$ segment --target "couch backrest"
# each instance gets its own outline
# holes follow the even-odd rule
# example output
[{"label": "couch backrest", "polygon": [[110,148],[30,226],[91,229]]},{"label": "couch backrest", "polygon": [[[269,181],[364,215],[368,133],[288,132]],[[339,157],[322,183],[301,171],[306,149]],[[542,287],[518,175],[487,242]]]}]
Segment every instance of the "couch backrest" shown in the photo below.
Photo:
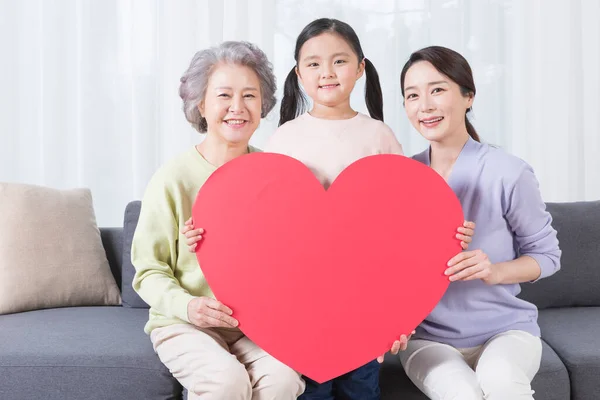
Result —
[{"label": "couch backrest", "polygon": [[148,308],[148,306],[133,289],[132,284],[135,273],[135,269],[131,262],[131,247],[133,238],[138,221],[141,207],[141,201],[131,201],[126,207],[124,215],[123,238],[122,275],[121,279],[122,285],[122,302],[124,307],[141,308]]},{"label": "couch backrest", "polygon": [[[555,307],[586,306],[600,306],[600,201],[588,202],[548,203],[547,208],[553,218],[553,225],[557,232],[562,252],[561,263],[561,270],[554,275],[532,284],[523,283],[520,297],[535,304],[541,309]],[[147,304],[142,300],[132,288],[132,281],[136,270],[131,263],[131,245],[141,206],[141,201],[133,201],[126,206],[123,229],[113,228],[102,228],[102,237],[113,273],[122,290],[123,307],[148,308]]]},{"label": "couch backrest", "polygon": [[133,201],[128,204],[125,211],[123,228],[100,228],[103,243],[112,272],[121,290],[122,304],[123,307],[139,308],[148,308],[148,306],[138,295],[132,288],[132,282],[135,274],[135,270],[131,262],[131,246],[134,232],[137,226],[141,204],[141,201]]},{"label": "couch backrest", "polygon": [[122,273],[123,243],[123,228],[100,228],[101,238],[110,267],[116,282],[121,290],[122,281],[121,279]]},{"label": "couch backrest", "polygon": [[553,226],[557,231],[560,247],[562,251],[561,262],[561,270],[554,275],[532,284],[526,283],[521,285],[522,289],[520,297],[537,305],[540,309],[556,307],[589,306],[600,306],[600,201],[587,201],[589,202],[547,203],[547,209],[553,217]]}]

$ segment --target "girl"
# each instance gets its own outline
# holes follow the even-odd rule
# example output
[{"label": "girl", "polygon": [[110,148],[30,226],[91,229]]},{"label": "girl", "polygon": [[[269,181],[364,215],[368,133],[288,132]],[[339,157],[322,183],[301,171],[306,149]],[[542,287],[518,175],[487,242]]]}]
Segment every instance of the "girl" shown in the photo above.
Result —
[{"label": "girl", "polygon": [[[294,55],[296,64],[289,73],[285,82],[283,99],[281,103],[279,127],[269,140],[264,150],[270,152],[284,154],[302,161],[327,189],[342,171],[353,162],[365,156],[383,153],[402,154],[402,147],[389,127],[383,123],[383,103],[378,74],[374,66],[364,55],[357,34],[348,24],[334,19],[323,19],[313,21],[305,27],[297,38]],[[379,379],[379,363],[375,360],[357,369],[320,385],[305,376],[306,388],[300,400],[325,399],[340,399],[373,400],[380,398]],[[350,107],[350,96],[357,80],[366,74],[365,91],[365,100],[371,117],[357,112]],[[402,334],[400,342],[396,342],[392,350],[396,353],[406,347],[406,336]],[[301,91],[299,82],[312,102],[312,109],[306,113],[306,101]]]},{"label": "girl", "polygon": [[446,273],[452,283],[439,304],[420,326],[400,359],[408,376],[430,399],[476,399],[501,400],[533,399],[530,383],[539,368],[542,351],[536,306],[516,297],[520,290],[520,283],[535,281],[553,274],[559,269],[560,251],[555,230],[551,226],[551,217],[545,209],[532,168],[522,160],[494,147],[480,143],[478,135],[466,116],[471,109],[475,94],[475,87],[470,66],[460,54],[444,47],[427,47],[412,54],[401,72],[401,87],[407,115],[413,125],[430,143],[430,147],[413,158],[431,167],[445,179],[459,197],[467,218],[478,223],[478,234],[471,245],[480,249],[461,253],[452,260],[455,265],[447,269]]},{"label": "girl", "polygon": [[[291,70],[286,79],[281,107],[279,127],[266,144],[265,151],[288,155],[302,161],[327,188],[344,169],[358,159],[374,154],[402,154],[402,148],[392,131],[383,121],[383,109],[382,94],[377,72],[373,64],[364,56],[357,34],[348,24],[334,19],[318,19],[307,25],[297,38],[294,56],[296,64]],[[372,400],[380,398],[379,379],[379,362],[375,361],[323,384],[319,384],[305,377],[306,389],[300,399],[341,399]],[[350,96],[357,80],[366,74],[365,100],[371,117],[354,111],[350,105]],[[182,231],[187,237],[190,250],[195,251],[196,242],[201,239],[202,229],[194,230],[193,223],[189,221]],[[463,227],[458,228],[457,238],[461,239],[465,249],[475,226],[466,221]],[[407,336],[403,335],[392,346],[391,352],[395,354],[406,348]],[[306,101],[300,89],[299,82],[312,101],[312,109],[306,113]]]}]

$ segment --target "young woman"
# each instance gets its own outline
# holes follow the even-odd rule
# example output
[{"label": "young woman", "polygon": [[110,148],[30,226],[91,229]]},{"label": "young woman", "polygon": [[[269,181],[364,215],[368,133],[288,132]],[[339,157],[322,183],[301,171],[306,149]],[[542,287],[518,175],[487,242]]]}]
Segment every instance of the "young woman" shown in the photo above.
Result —
[{"label": "young woman", "polygon": [[476,91],[470,66],[462,56],[453,50],[437,46],[422,49],[412,54],[401,72],[401,87],[407,115],[412,124],[430,143],[430,147],[413,158],[431,167],[445,179],[461,201],[466,219],[477,223],[477,233],[469,246],[478,250],[464,252],[455,257],[446,272],[452,283],[440,303],[419,327],[400,359],[408,376],[431,399],[473,399],[504,400],[533,399],[530,383],[539,368],[542,351],[536,306],[518,298],[521,283],[532,282],[555,273],[560,267],[560,250],[550,214],[546,211],[533,170],[528,164],[498,148],[482,143],[467,116],[471,109]]}]

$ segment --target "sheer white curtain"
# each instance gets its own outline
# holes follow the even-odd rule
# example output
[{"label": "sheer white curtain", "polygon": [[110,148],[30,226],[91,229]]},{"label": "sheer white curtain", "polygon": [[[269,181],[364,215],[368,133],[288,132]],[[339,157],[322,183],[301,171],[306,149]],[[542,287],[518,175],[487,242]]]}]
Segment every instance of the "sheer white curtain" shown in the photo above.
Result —
[{"label": "sheer white curtain", "polygon": [[[600,97],[600,3],[596,0],[331,0],[176,0],[0,0],[0,181],[24,182],[60,188],[91,187],[100,226],[120,226],[125,203],[141,197],[147,181],[160,164],[201,139],[185,120],[177,92],[179,79],[195,51],[225,40],[247,40],[257,43],[273,62],[280,86],[293,65],[293,49],[296,36],[310,20],[324,16],[345,20],[358,31],[365,53],[378,69],[383,86],[386,122],[393,128],[409,155],[424,149],[425,142],[405,119],[399,87],[399,73],[410,52],[431,44],[445,45],[462,53],[473,66],[478,91],[473,122],[483,139],[522,157],[535,168],[545,200],[549,202],[600,199]],[[262,124],[252,142],[259,147],[276,127],[278,116],[276,109]],[[364,81],[360,81],[351,99],[356,108],[366,113],[362,94]]]}]

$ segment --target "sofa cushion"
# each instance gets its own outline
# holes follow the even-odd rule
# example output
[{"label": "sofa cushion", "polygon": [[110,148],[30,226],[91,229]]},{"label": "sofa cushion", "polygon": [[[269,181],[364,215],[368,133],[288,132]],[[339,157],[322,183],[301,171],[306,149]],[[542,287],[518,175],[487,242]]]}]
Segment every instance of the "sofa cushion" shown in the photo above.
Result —
[{"label": "sofa cushion", "polygon": [[600,201],[590,201],[588,202],[556,203],[548,203],[547,208],[553,218],[553,226],[557,230],[560,247],[562,251],[561,264],[561,270],[554,275],[541,280],[533,284],[522,284],[522,292],[519,297],[536,304],[539,309],[554,307],[587,306],[600,306]]},{"label": "sofa cushion", "polygon": [[154,352],[149,338],[142,330],[148,318],[148,310],[117,307],[77,307],[34,311],[0,316],[0,399],[7,399],[156,399],[169,399],[180,398],[181,388]]},{"label": "sofa cushion", "polygon": [[45,308],[87,305],[118,305],[121,301],[119,290],[108,263],[96,221],[90,189],[57,190],[40,186],[0,182],[0,314],[12,313]]},{"label": "sofa cushion", "polygon": [[131,201],[126,207],[124,217],[123,238],[123,242],[122,279],[121,283],[123,306],[135,308],[150,308],[134,290],[132,286],[133,279],[136,271],[131,261],[131,250],[133,238],[138,222],[141,206],[141,201]]},{"label": "sofa cushion", "polygon": [[543,310],[539,316],[539,322],[544,340],[550,344],[564,363],[571,378],[571,386],[572,400],[595,400],[600,398],[600,385],[598,381],[600,374],[600,307],[583,307],[581,308],[567,308]]},{"label": "sofa cushion", "polygon": [[[541,365],[538,373],[532,383],[532,387],[537,394],[533,397],[546,400],[566,400],[570,399],[570,393],[569,378],[567,370],[553,349],[546,343],[542,341],[543,352]],[[409,379],[404,372],[403,368],[398,358],[388,354],[382,367],[380,375],[380,382],[382,394],[382,400],[391,400],[395,399],[412,400],[427,400],[427,398]]]}]

